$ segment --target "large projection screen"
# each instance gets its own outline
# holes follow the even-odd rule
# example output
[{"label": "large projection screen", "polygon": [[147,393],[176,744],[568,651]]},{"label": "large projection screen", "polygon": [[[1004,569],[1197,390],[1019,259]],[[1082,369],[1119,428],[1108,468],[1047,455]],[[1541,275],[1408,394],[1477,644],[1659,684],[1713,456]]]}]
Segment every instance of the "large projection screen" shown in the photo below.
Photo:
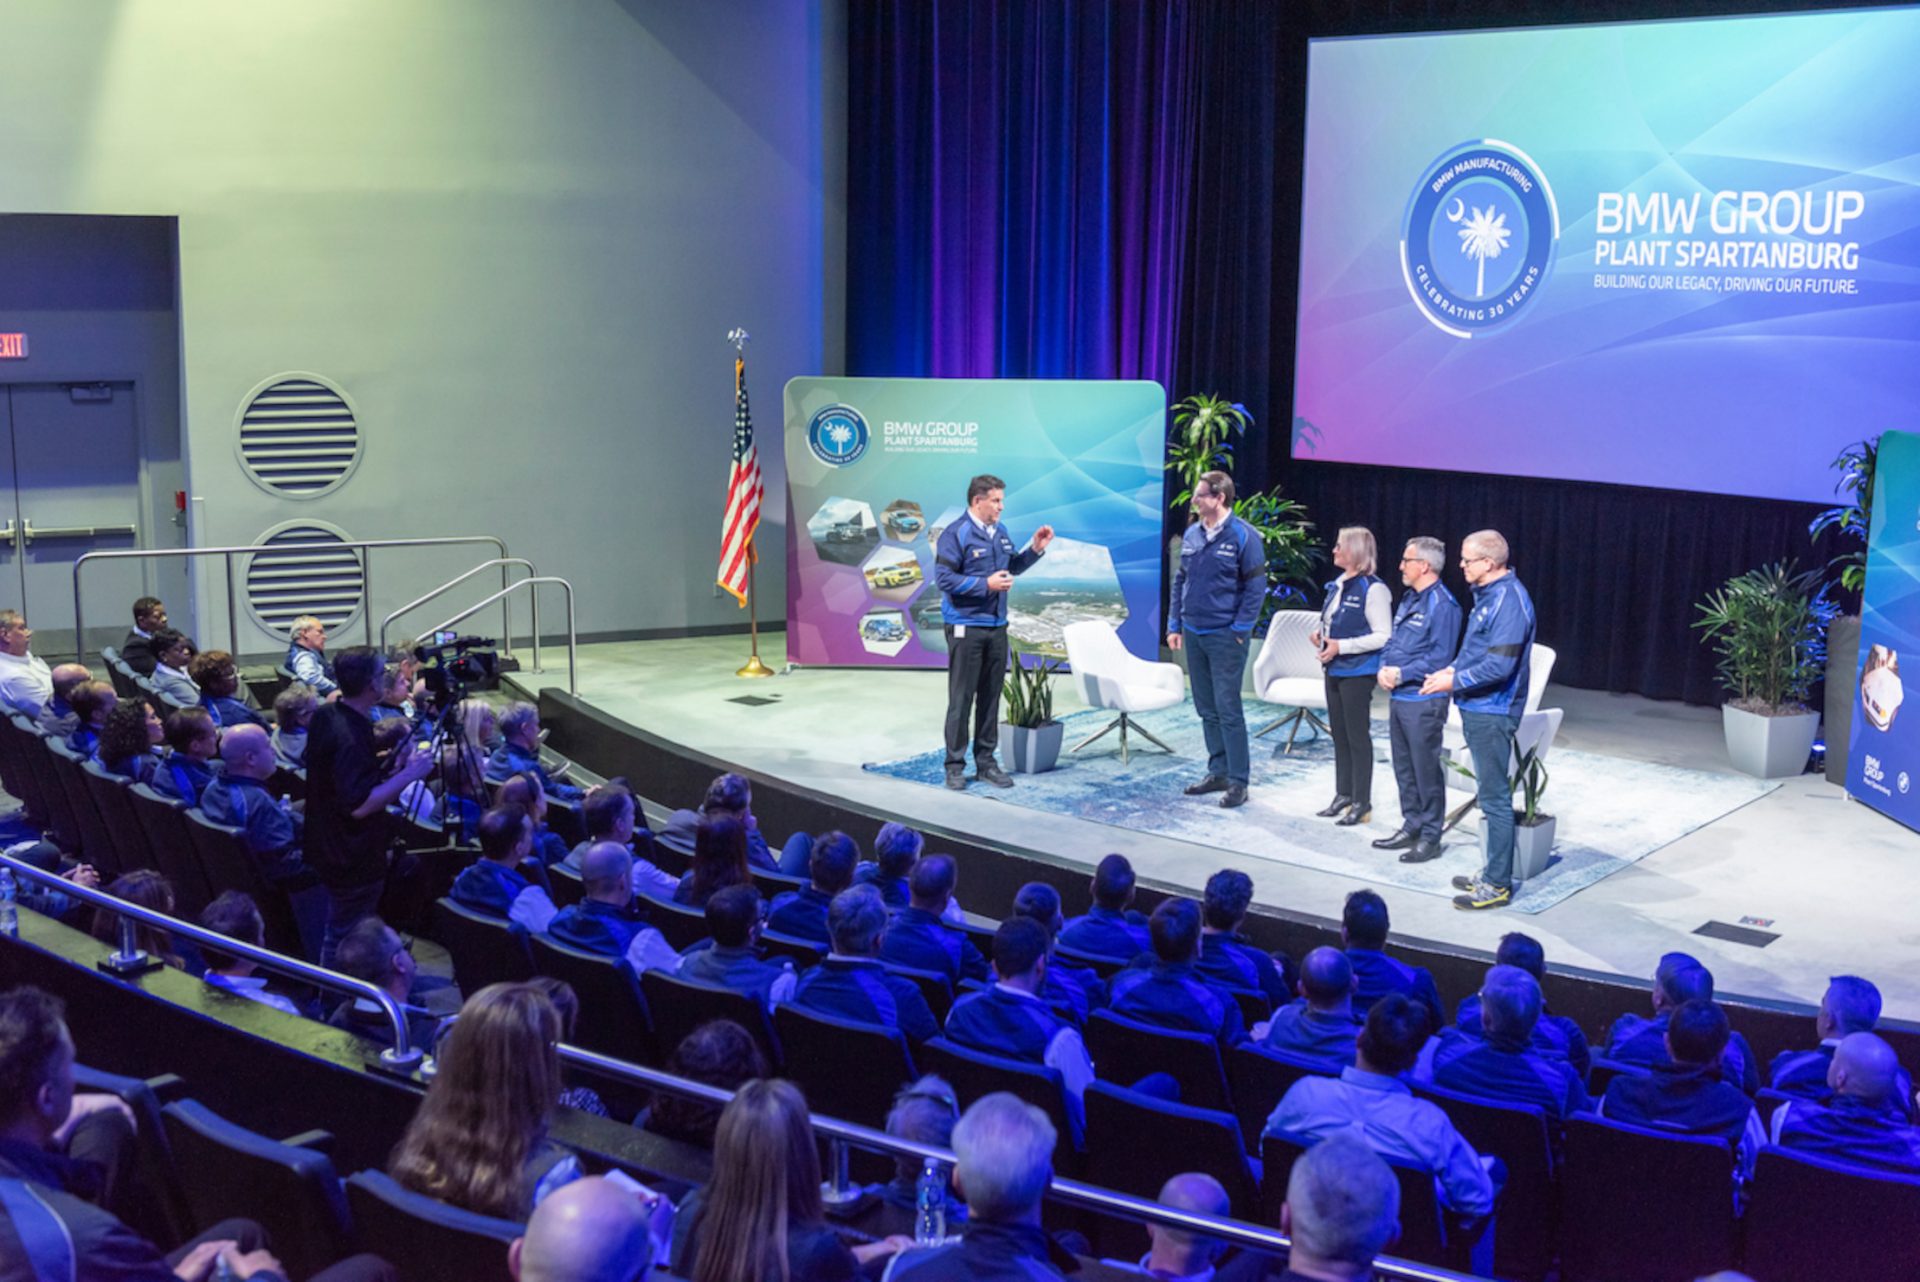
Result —
[{"label": "large projection screen", "polygon": [[1920,7],[1450,34],[1318,40],[1310,44],[1293,438],[1295,458],[1616,483],[1795,500],[1831,498],[1830,462],[1843,444],[1913,421],[1920,376]]}]

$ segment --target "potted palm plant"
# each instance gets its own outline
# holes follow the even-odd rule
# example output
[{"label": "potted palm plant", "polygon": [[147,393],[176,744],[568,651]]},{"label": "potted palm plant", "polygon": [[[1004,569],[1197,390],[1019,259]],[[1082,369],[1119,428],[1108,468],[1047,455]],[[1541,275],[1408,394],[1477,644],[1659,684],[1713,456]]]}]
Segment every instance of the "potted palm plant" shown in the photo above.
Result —
[{"label": "potted palm plant", "polygon": [[1837,610],[1824,594],[1819,570],[1801,572],[1790,562],[1781,562],[1736,576],[1701,602],[1696,623],[1713,645],[1723,686],[1732,697],[1723,706],[1723,722],[1729,755],[1737,770],[1763,778],[1789,777],[1804,771],[1818,730],[1821,715],[1805,703],[1811,688],[1824,672],[1826,628]]},{"label": "potted palm plant", "polygon": [[1010,666],[1003,688],[1003,716],[1000,737],[1007,747],[1007,767],[1016,773],[1036,774],[1052,770],[1057,764],[1064,736],[1064,725],[1053,717],[1051,679],[1062,667],[1056,661],[1045,659],[1029,668],[1016,661]]},{"label": "potted palm plant", "polygon": [[1861,621],[1857,606],[1864,584],[1866,555],[1879,437],[1855,442],[1840,453],[1831,466],[1840,474],[1834,490],[1844,501],[1817,514],[1808,530],[1814,538],[1830,533],[1846,547],[1828,563],[1829,572],[1838,571],[1838,584],[1848,605],[1837,614],[1828,629],[1825,704],[1826,777],[1831,783],[1844,784],[1858,676]]}]

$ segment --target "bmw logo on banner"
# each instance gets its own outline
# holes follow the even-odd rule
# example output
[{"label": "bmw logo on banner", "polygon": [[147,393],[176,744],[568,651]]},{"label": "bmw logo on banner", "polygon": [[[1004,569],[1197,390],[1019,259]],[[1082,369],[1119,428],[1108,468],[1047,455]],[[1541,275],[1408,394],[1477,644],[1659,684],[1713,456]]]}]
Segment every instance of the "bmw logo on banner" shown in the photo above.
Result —
[{"label": "bmw logo on banner", "polygon": [[1550,186],[1537,165],[1520,149],[1490,139],[1462,143],[1444,153],[1427,169],[1409,203],[1401,242],[1402,271],[1415,303],[1432,324],[1454,337],[1470,338],[1503,328],[1528,310],[1547,279],[1559,233],[1557,209]]},{"label": "bmw logo on banner", "polygon": [[822,462],[832,467],[843,467],[858,461],[867,450],[870,442],[870,429],[859,411],[845,404],[836,404],[823,408],[814,414],[807,428],[807,443],[812,454]]}]

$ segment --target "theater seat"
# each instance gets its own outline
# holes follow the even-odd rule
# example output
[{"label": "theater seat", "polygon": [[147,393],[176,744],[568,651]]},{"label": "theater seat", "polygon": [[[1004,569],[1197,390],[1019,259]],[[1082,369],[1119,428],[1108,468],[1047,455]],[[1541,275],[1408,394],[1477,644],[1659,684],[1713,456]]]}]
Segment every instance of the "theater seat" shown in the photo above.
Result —
[{"label": "theater seat", "polygon": [[760,1045],[770,1069],[778,1071],[783,1063],[780,1043],[764,1007],[756,998],[734,990],[678,978],[659,971],[648,971],[641,976],[641,987],[654,1022],[656,1040],[663,1058],[668,1057],[686,1036],[703,1024],[716,1019],[729,1019],[745,1028]]},{"label": "theater seat", "polygon": [[632,902],[643,910],[648,923],[660,931],[667,943],[677,951],[683,952],[694,944],[708,938],[709,934],[704,911],[647,895],[635,895]]},{"label": "theater seat", "polygon": [[535,974],[526,931],[520,926],[466,908],[447,898],[436,899],[431,916],[430,937],[443,946],[451,957],[456,983],[465,997],[471,997],[489,984],[530,980]]},{"label": "theater seat", "polygon": [[904,1035],[896,1028],[839,1019],[783,1004],[774,1011],[774,1028],[785,1055],[788,1075],[804,1090],[811,1111],[883,1130],[896,1093],[916,1078],[915,1062]]},{"label": "theater seat", "polygon": [[796,971],[802,971],[821,962],[826,950],[807,940],[763,929],[758,937],[762,955],[771,961],[784,957],[793,961]]},{"label": "theater seat", "polygon": [[962,1111],[985,1095],[1005,1091],[1044,1111],[1055,1127],[1057,1139],[1055,1154],[1056,1171],[1070,1174],[1082,1166],[1079,1155],[1085,1139],[1069,1110],[1060,1072],[1037,1064],[988,1054],[936,1037],[920,1045],[917,1059],[922,1071],[939,1075],[953,1086]]},{"label": "theater seat", "polygon": [[1105,1081],[1132,1083],[1151,1073],[1168,1072],[1180,1086],[1181,1102],[1200,1109],[1231,1111],[1232,1103],[1217,1040],[1207,1034],[1163,1029],[1119,1016],[1106,1009],[1090,1012],[1085,1027],[1085,1041],[1098,1075]]},{"label": "theater seat", "polygon": [[1499,1201],[1500,1227],[1493,1259],[1496,1276],[1516,1282],[1542,1282],[1553,1263],[1558,1208],[1558,1174],[1553,1152],[1553,1138],[1558,1125],[1541,1106],[1478,1098],[1432,1086],[1422,1086],[1415,1092],[1439,1105],[1477,1154],[1500,1157],[1508,1173]]},{"label": "theater seat", "polygon": [[510,1243],[524,1232],[523,1223],[468,1212],[403,1188],[384,1173],[370,1170],[357,1173],[346,1180],[346,1197],[361,1248],[383,1257],[407,1279],[459,1278],[466,1282],[508,1282],[507,1254]]},{"label": "theater seat", "polygon": [[585,1049],[638,1064],[654,1064],[660,1061],[649,1009],[636,976],[626,960],[583,951],[541,934],[530,937],[532,957],[538,972],[571,985],[578,999],[581,1011],[572,1040]]},{"label": "theater seat", "polygon": [[112,837],[86,785],[81,766],[83,758],[59,738],[49,737],[44,740],[58,786],[63,790],[75,819],[83,860],[104,871],[119,864]]},{"label": "theater seat", "polygon": [[557,908],[565,908],[581,902],[584,897],[584,884],[579,872],[554,864],[545,868],[552,899]]},{"label": "theater seat", "polygon": [[946,975],[930,971],[887,963],[883,966],[887,973],[910,980],[918,988],[937,1022],[943,1023],[955,1000],[954,991]]},{"label": "theater seat", "polygon": [[210,1225],[233,1216],[255,1220],[268,1230],[275,1251],[292,1278],[308,1278],[351,1252],[346,1201],[330,1159],[321,1151],[295,1143],[280,1143],[222,1119],[197,1101],[184,1100],[166,1105],[163,1114],[167,1135],[184,1178],[181,1184],[193,1224]]},{"label": "theater seat", "polygon": [[119,874],[139,868],[157,868],[158,863],[146,829],[138,820],[127,792],[129,782],[108,772],[97,761],[89,759],[81,763],[82,780],[106,825],[113,864],[112,868],[95,866],[101,872],[103,884]]},{"label": "theater seat", "polygon": [[1562,1168],[1561,1275],[1565,1282],[1612,1282],[1625,1277],[1641,1282],[1684,1282],[1736,1266],[1736,1226],[1733,1196],[1734,1152],[1724,1140],[1645,1129],[1583,1113],[1567,1119]]},{"label": "theater seat", "polygon": [[[1400,1188],[1400,1236],[1389,1252],[1397,1257],[1487,1277],[1491,1269],[1490,1250],[1495,1246],[1491,1217],[1476,1222],[1472,1229],[1453,1227],[1441,1205],[1432,1173],[1424,1168],[1389,1158],[1388,1163]],[[1273,1132],[1262,1136],[1260,1151],[1264,1169],[1261,1190],[1263,1223],[1277,1223],[1293,1163],[1314,1144],[1307,1137],[1287,1132]],[[1628,1282],[1627,1275],[1614,1282]]]},{"label": "theater seat", "polygon": [[1920,1279],[1920,1178],[1891,1175],[1769,1145],[1759,1151],[1746,1214],[1746,1271],[1760,1282],[1823,1282],[1844,1278]]},{"label": "theater seat", "polygon": [[1257,1145],[1269,1117],[1293,1084],[1306,1076],[1337,1076],[1339,1066],[1278,1051],[1249,1041],[1237,1046],[1227,1053],[1226,1065],[1236,1112],[1250,1147]]},{"label": "theater seat", "polygon": [[299,924],[285,891],[266,880],[246,846],[242,829],[217,822],[195,807],[184,812],[187,832],[210,885],[219,891],[238,890],[251,896],[264,919],[266,947],[295,958],[318,957],[317,944],[311,951],[301,936]]},{"label": "theater seat", "polygon": [[203,869],[187,826],[184,803],[160,793],[145,783],[128,785],[127,797],[137,820],[146,831],[156,866],[174,885],[177,915],[193,921],[214,896],[207,875]]},{"label": "theater seat", "polygon": [[[1170,1177],[1185,1172],[1202,1172],[1215,1177],[1228,1192],[1232,1217],[1251,1220],[1258,1212],[1260,1174],[1247,1151],[1237,1119],[1231,1113],[1174,1103],[1098,1080],[1085,1091],[1086,1171],[1100,1184],[1152,1200]],[[1116,1240],[1113,1235],[1102,1232],[1102,1251],[1110,1253]],[[1130,1244],[1145,1237],[1131,1232],[1123,1239]]]}]

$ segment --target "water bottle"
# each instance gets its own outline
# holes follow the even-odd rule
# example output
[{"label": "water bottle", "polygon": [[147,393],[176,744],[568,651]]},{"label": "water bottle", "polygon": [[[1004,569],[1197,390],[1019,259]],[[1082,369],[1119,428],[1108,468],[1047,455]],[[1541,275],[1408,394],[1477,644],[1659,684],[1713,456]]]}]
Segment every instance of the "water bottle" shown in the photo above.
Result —
[{"label": "water bottle", "polygon": [[928,1246],[941,1244],[946,1236],[946,1186],[940,1163],[930,1158],[924,1162],[916,1187],[915,1241],[917,1245]]},{"label": "water bottle", "polygon": [[283,816],[291,819],[294,813],[292,800],[289,793],[282,793],[278,801],[278,807]]},{"label": "water bottle", "polygon": [[0,936],[18,937],[17,892],[16,882],[10,869],[0,867]]}]

